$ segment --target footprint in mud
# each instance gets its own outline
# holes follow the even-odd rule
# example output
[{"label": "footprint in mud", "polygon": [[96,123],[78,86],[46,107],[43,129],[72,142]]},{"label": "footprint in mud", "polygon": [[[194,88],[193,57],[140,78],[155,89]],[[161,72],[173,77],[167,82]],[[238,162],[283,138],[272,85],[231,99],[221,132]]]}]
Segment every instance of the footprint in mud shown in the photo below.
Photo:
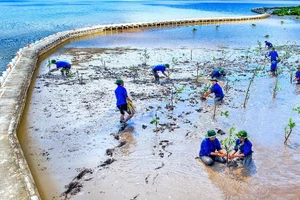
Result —
[{"label": "footprint in mud", "polygon": [[115,161],[117,161],[113,158],[109,158],[106,160],[100,165],[97,167],[103,167],[111,164]]},{"label": "footprint in mud", "polygon": [[[170,157],[172,154],[173,153],[168,151],[167,152],[166,147],[172,144],[173,143],[168,141],[170,140],[161,140],[159,143],[159,147],[162,149],[159,149],[159,151],[158,155],[162,158],[166,155],[165,154],[164,152],[168,153],[168,156],[166,157]],[[157,146],[154,146],[155,149]],[[155,153],[154,154],[155,156]]]},{"label": "footprint in mud", "polygon": [[221,135],[225,135],[226,134],[223,130],[219,129],[216,128],[218,134]]},{"label": "footprint in mud", "polygon": [[111,156],[111,158],[116,148],[119,148],[125,145],[126,143],[126,141],[123,141],[119,143],[116,147],[107,149],[106,151],[106,155]]}]

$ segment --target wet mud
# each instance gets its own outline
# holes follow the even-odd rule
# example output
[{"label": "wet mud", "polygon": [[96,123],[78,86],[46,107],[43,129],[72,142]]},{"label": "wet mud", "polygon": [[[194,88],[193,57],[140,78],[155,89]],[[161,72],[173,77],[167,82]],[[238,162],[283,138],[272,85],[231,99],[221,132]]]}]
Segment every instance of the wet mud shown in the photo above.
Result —
[{"label": "wet mud", "polygon": [[[60,59],[72,60],[72,75],[68,77],[61,76],[59,72],[49,74],[45,62],[41,64],[30,102],[26,109],[26,116],[22,122],[19,137],[42,196],[47,199],[199,199],[199,195],[204,199],[296,199],[300,197],[297,187],[300,183],[294,175],[300,173],[299,168],[299,127],[295,127],[294,133],[291,135],[289,145],[284,145],[284,129],[290,117],[299,123],[299,115],[291,109],[299,105],[300,88],[295,84],[290,83],[290,71],[295,69],[299,46],[289,46],[290,56],[282,60],[280,66],[282,70],[278,76],[272,76],[269,72],[269,61],[265,56],[267,50],[252,50],[250,59],[246,50],[223,49],[217,50],[193,49],[193,60],[190,59],[190,49],[149,49],[150,58],[145,65],[137,58],[142,57],[144,50],[134,49],[116,49],[96,50],[68,49],[56,56]],[[250,139],[254,146],[253,163],[251,167],[246,169],[238,163],[231,163],[229,167],[218,163],[211,167],[204,166],[199,159],[195,159],[198,155],[200,144],[208,129],[215,129],[219,134],[219,140],[228,136],[229,129],[234,126],[239,130],[244,129],[251,134]],[[125,87],[138,110],[124,131],[119,132],[119,112],[115,106],[114,90],[117,86],[112,83],[118,78],[125,80]],[[218,83],[223,86],[225,93],[225,100],[223,104],[215,106],[213,98],[201,99],[201,92],[210,85],[209,75],[215,67],[224,66],[228,77]],[[166,62],[171,64],[170,79],[161,78],[160,84],[154,84],[151,69],[152,65]],[[246,107],[243,107],[246,91],[252,75],[259,67],[259,70],[253,81]],[[281,88],[273,99],[274,86],[278,78]],[[138,77],[133,77],[136,72],[132,70],[132,64],[138,68]],[[159,117],[158,123],[150,124],[155,117]],[[281,47],[280,54],[286,52],[286,47]],[[226,111],[230,114],[227,118],[221,114]]]}]

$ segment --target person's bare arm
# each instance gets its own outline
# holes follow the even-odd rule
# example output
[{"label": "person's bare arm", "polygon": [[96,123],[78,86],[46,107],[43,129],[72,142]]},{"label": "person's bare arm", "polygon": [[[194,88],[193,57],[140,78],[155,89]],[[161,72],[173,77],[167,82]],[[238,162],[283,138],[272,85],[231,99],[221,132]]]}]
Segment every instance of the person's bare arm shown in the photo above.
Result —
[{"label": "person's bare arm", "polygon": [[218,151],[219,155],[218,156],[222,157],[226,156],[226,154],[224,150],[222,149]]},{"label": "person's bare arm", "polygon": [[206,92],[203,96],[205,98],[207,98],[211,93],[211,91],[210,90]]}]

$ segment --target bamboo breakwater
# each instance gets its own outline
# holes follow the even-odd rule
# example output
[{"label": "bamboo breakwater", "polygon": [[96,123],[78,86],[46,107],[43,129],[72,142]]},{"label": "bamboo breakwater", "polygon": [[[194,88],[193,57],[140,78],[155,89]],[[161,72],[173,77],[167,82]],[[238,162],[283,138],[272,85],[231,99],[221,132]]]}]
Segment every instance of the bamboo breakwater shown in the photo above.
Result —
[{"label": "bamboo breakwater", "polygon": [[70,30],[56,33],[30,44],[27,44],[25,48],[20,48],[5,70],[0,78],[0,118],[1,122],[0,133],[0,146],[4,149],[1,153],[2,160],[6,160],[1,164],[0,171],[0,175],[3,187],[0,188],[0,199],[22,199],[39,200],[40,198],[38,191],[21,148],[17,136],[17,131],[24,111],[28,91],[39,57],[53,49],[59,45],[75,38],[102,33],[106,33],[112,31],[151,28],[159,28],[177,26],[212,24],[230,23],[264,19],[270,16],[267,12],[262,14],[253,16],[231,17],[207,18],[173,20],[150,22],[132,23],[92,26],[84,28]]}]

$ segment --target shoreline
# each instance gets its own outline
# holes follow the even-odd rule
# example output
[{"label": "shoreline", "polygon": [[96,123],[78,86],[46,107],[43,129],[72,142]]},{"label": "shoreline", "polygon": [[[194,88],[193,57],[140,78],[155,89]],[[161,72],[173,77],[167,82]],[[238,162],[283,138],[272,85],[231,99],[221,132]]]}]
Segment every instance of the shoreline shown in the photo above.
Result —
[{"label": "shoreline", "polygon": [[[3,123],[1,134],[6,139],[11,133],[16,139],[16,134],[26,101],[27,91],[31,82],[31,79],[36,67],[37,59],[42,55],[54,48],[58,45],[67,41],[73,38],[95,33],[107,29],[113,29],[119,26],[117,25],[110,25],[106,26],[97,26],[93,27],[61,32],[47,37],[26,46],[26,48],[22,48],[16,53],[16,57],[9,63],[6,70],[1,78],[1,99],[0,99],[2,106],[1,118]],[[24,190],[29,193],[31,199],[40,199],[34,182],[32,179],[30,171],[23,156],[22,149],[16,148],[13,154],[19,158],[14,160],[16,167],[20,167],[23,171],[19,175],[23,181],[17,181],[20,182],[25,182],[25,188],[23,187],[22,191]],[[12,140],[9,142],[5,140],[4,142],[6,146],[11,146],[17,147],[19,144],[17,140]],[[1,191],[5,198],[9,195],[9,191]],[[7,175],[3,175],[3,180],[11,179]],[[13,120],[16,119],[14,127],[11,124],[11,120]],[[10,154],[4,156],[8,158],[15,157]],[[4,110],[10,108],[8,113]],[[249,20],[248,16],[245,20]],[[20,173],[16,171],[13,173]],[[254,16],[256,19],[258,16]],[[11,160],[7,161],[11,163]],[[121,30],[122,26],[120,26]]]}]

